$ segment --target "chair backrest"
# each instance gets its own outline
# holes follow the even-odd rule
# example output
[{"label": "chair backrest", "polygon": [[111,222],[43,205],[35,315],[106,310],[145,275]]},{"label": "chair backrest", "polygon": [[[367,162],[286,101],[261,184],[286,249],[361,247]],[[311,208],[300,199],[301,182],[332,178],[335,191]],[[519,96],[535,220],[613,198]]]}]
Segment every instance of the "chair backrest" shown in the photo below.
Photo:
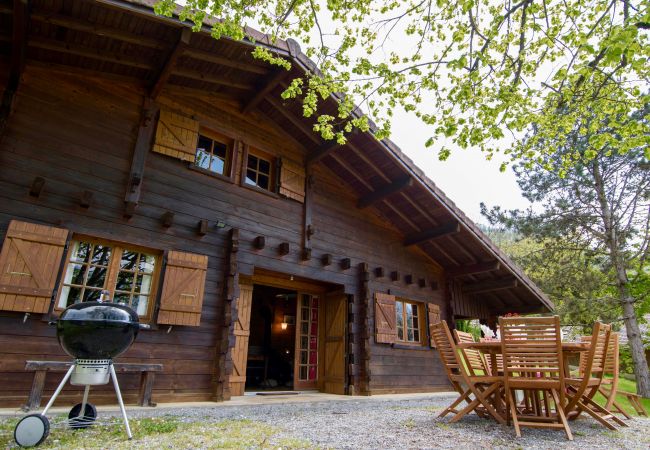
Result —
[{"label": "chair backrest", "polygon": [[571,410],[589,387],[591,393],[595,394],[597,387],[590,380],[597,379],[601,382],[607,369],[608,349],[611,332],[611,326],[597,322],[594,325],[592,334],[589,338],[583,337],[582,341],[590,341],[590,347],[581,358],[580,365],[580,371],[582,379],[581,383],[576,389],[575,395],[566,408],[567,411]]},{"label": "chair backrest", "polygon": [[[579,373],[581,377],[585,376],[590,359],[595,358],[590,369],[592,375],[595,373],[600,375],[601,371],[603,375],[614,376],[618,374],[618,353],[619,349],[618,340],[618,334],[611,331],[611,325],[600,324],[596,323],[594,326],[593,335],[581,336],[581,342],[592,344],[592,336],[596,335],[596,327],[598,327],[598,332],[600,340],[594,349],[590,344],[590,350],[585,352],[580,352],[579,369]],[[606,349],[603,342],[604,335],[609,330],[609,339]],[[606,350],[606,354],[603,358],[602,352]]]},{"label": "chair backrest", "polygon": [[458,375],[462,373],[462,368],[458,353],[447,324],[445,320],[431,325],[430,328],[431,336],[435,343],[441,359],[445,367],[448,376],[452,382],[453,375]]},{"label": "chair backrest", "polygon": [[[461,351],[469,372],[472,376],[479,375],[485,375],[489,374],[484,356],[478,349],[461,349]],[[474,336],[470,333],[459,331],[455,329],[453,332],[457,343],[475,343]]]},{"label": "chair backrest", "polygon": [[531,378],[558,377],[563,391],[564,383],[564,374],[560,324],[558,315],[551,317],[512,317],[499,319],[501,337],[504,371],[507,384],[508,378],[521,377]]}]

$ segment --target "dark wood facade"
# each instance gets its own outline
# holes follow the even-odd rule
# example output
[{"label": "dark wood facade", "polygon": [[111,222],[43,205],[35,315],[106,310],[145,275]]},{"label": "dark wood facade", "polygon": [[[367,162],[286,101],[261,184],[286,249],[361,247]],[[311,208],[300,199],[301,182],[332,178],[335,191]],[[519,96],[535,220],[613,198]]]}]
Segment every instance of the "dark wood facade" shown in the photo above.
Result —
[{"label": "dark wood facade", "polygon": [[[206,34],[188,34],[178,21],[156,18],[145,2],[34,1],[21,13],[22,2],[2,2],[0,29],[13,31],[0,39],[0,89],[4,88],[0,135],[0,239],[14,220],[68,229],[73,236],[89,236],[151,249],[166,255],[171,251],[205,255],[208,260],[198,326],[160,324],[142,333],[120,362],[162,363],[165,367],[155,380],[154,401],[227,400],[230,396],[228,379],[232,376],[239,284],[243,279],[264,280],[273,277],[284,287],[314,285],[322,292],[343,292],[347,299],[344,392],[360,394],[446,389],[447,381],[437,355],[424,336],[419,346],[375,342],[375,293],[386,293],[425,305],[436,304],[441,318],[471,317],[489,320],[501,313],[535,311],[551,306],[544,297],[391,142],[378,142],[370,135],[356,134],[344,148],[328,145],[310,131],[309,122],[301,118],[299,105],[281,103],[278,97],[284,83],[274,70],[249,57],[250,44],[213,40]],[[24,370],[26,360],[66,360],[45,314],[26,315],[21,311],[0,311],[0,400],[4,406],[24,404],[33,380]],[[232,154],[226,176],[215,176],[193,168],[191,163],[150,150],[160,110],[173,111],[230,140]],[[306,175],[305,201],[248,187],[241,183],[243,162],[251,148],[303,167]],[[293,43],[279,43],[278,51],[294,62],[293,75],[299,75],[308,62]],[[119,377],[127,403],[136,401],[140,382],[137,373]],[[112,390],[99,387],[94,400],[113,402]],[[45,388],[46,396],[53,391],[60,377],[49,376]],[[61,403],[81,394],[80,390],[68,388]],[[160,291],[154,300],[159,309]]]}]

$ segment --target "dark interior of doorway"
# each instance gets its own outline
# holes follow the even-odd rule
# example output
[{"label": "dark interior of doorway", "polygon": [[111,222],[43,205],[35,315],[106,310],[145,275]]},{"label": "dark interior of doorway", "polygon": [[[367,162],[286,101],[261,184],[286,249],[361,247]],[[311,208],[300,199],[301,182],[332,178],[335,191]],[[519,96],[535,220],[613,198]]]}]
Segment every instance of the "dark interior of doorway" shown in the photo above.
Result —
[{"label": "dark interior of doorway", "polygon": [[250,324],[250,333],[246,374],[246,390],[253,391],[271,390],[276,391],[293,390],[296,324],[295,318],[297,295],[296,291],[260,285],[254,285],[252,298]]}]

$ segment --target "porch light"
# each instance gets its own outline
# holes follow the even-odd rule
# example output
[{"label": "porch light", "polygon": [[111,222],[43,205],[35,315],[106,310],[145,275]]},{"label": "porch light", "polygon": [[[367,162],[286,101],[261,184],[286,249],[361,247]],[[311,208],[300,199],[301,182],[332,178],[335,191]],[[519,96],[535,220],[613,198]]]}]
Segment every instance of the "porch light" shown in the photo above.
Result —
[{"label": "porch light", "polygon": [[288,326],[288,323],[286,322],[282,322],[281,324],[281,328],[282,330],[286,330]]}]

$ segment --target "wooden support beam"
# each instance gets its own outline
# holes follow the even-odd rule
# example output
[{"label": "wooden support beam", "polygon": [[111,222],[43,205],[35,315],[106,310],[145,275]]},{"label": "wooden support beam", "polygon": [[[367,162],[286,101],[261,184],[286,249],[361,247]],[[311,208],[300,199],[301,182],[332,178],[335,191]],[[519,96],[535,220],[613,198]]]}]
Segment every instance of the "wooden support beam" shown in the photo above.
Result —
[{"label": "wooden support beam", "polygon": [[133,59],[125,58],[122,53],[109,52],[105,50],[96,48],[88,47],[40,37],[33,37],[28,41],[28,46],[30,47],[53,51],[61,53],[85,57],[101,61],[128,66],[146,70],[150,70],[155,69],[153,65],[146,62],[141,59]]},{"label": "wooden support beam", "polygon": [[383,278],[385,275],[385,269],[382,267],[378,267],[374,269],[375,276],[378,278]]},{"label": "wooden support beam", "polygon": [[204,236],[208,233],[209,227],[209,223],[207,219],[203,219],[198,222],[197,227],[197,232],[200,236]]},{"label": "wooden support beam", "polygon": [[83,32],[134,44],[145,47],[156,49],[164,49],[169,46],[165,41],[159,38],[155,38],[136,34],[121,29],[99,24],[93,23],[89,21],[48,12],[46,13],[35,13],[31,15],[32,19],[36,21],[66,28],[77,31]]},{"label": "wooden support beam", "polygon": [[409,285],[413,284],[413,276],[410,274],[408,274],[404,276],[404,278],[405,284]]},{"label": "wooden support beam", "polygon": [[235,89],[245,90],[247,91],[255,88],[252,84],[245,83],[229,80],[217,75],[203,73],[201,72],[188,69],[183,69],[177,68],[173,71],[173,75],[217,85],[223,86]]},{"label": "wooden support beam", "polygon": [[45,183],[45,179],[42,177],[35,177],[30,187],[29,194],[31,196],[36,198],[40,197],[41,194],[43,190]]},{"label": "wooden support beam", "polygon": [[306,170],[305,191],[305,195],[303,204],[302,243],[303,255],[308,249],[311,257],[311,238],[315,231],[312,221],[313,201],[313,176],[310,170]]},{"label": "wooden support beam", "polygon": [[301,259],[304,261],[306,261],[311,260],[312,256],[312,249],[310,248],[304,248],[302,251],[301,255]]},{"label": "wooden support beam", "polygon": [[79,204],[81,207],[86,209],[90,207],[92,205],[94,196],[93,192],[88,190],[84,190],[81,194]]},{"label": "wooden support beam", "polygon": [[466,275],[470,275],[494,271],[499,270],[501,266],[499,262],[495,260],[495,261],[484,262],[470,265],[460,266],[459,267],[447,270],[447,276],[452,277],[458,277]]},{"label": "wooden support beam", "polygon": [[163,214],[161,218],[161,223],[163,227],[168,228],[172,226],[173,224],[175,214],[172,212],[167,211]]},{"label": "wooden support beam", "polygon": [[237,61],[233,59],[218,55],[211,51],[208,51],[195,48],[189,48],[185,51],[184,55],[200,61],[207,62],[229,67],[251,73],[262,74],[266,74],[270,71],[267,67],[258,66],[250,63]]},{"label": "wooden support beam", "polygon": [[12,110],[14,97],[19,85],[25,63],[27,41],[29,21],[29,13],[28,2],[25,0],[14,0],[13,4],[12,19],[13,26],[11,51],[9,71],[8,77],[0,104],[0,136],[2,136]]},{"label": "wooden support beam", "polygon": [[152,99],[156,99],[171,76],[177,64],[178,59],[182,56],[184,51],[189,46],[192,30],[187,27],[183,27],[179,35],[178,41],[168,54],[164,63],[153,78],[149,95]]},{"label": "wooden support beam", "polygon": [[331,254],[324,254],[323,256],[322,254],[321,261],[323,266],[328,266],[332,264],[332,259],[333,259]]},{"label": "wooden support beam", "polygon": [[439,289],[439,285],[437,281],[433,280],[430,283],[430,285],[431,289],[435,291]]},{"label": "wooden support beam", "polygon": [[312,128],[307,125],[299,119],[292,113],[277,99],[271,96],[265,98],[265,102],[266,101],[271,104],[274,108],[290,122],[314,142],[320,144],[322,141],[313,130]]},{"label": "wooden support beam", "polygon": [[361,209],[368,207],[384,199],[389,196],[413,185],[413,180],[409,175],[385,185],[375,191],[360,198],[356,206]]},{"label": "wooden support beam", "polygon": [[284,242],[279,245],[278,250],[279,255],[284,256],[290,253],[290,245],[288,242]]},{"label": "wooden support beam", "polygon": [[159,111],[159,106],[155,104],[151,98],[144,97],[139,128],[133,152],[128,184],[124,200],[126,206],[124,216],[128,218],[133,216],[138,205],[140,196],[142,183],[144,178],[144,169],[147,156],[153,144],[157,118]]},{"label": "wooden support beam", "polygon": [[248,114],[253,110],[289,75],[289,71],[284,68],[277,68],[257,87],[257,91],[242,108],[242,114]]},{"label": "wooden support beam", "polygon": [[514,278],[506,278],[508,279],[486,281],[470,284],[464,284],[462,288],[463,292],[469,294],[475,294],[487,292],[491,292],[501,290],[514,288],[518,286],[518,281]]},{"label": "wooden support beam", "polygon": [[399,281],[400,279],[400,273],[397,271],[392,271],[391,274],[391,280],[394,281]]},{"label": "wooden support beam", "polygon": [[425,288],[426,286],[426,280],[424,278],[420,278],[419,280],[418,278],[418,286],[421,288]]},{"label": "wooden support beam", "polygon": [[254,240],[254,248],[259,250],[264,249],[266,245],[266,241],[264,236],[257,236]]},{"label": "wooden support beam", "polygon": [[324,143],[311,152],[306,161],[307,166],[313,165],[332,152],[344,146],[335,140],[331,140]]},{"label": "wooden support beam", "polygon": [[431,240],[440,238],[460,232],[460,224],[455,221],[415,233],[406,237],[403,244],[406,246],[416,245]]},{"label": "wooden support beam", "polygon": [[340,266],[342,270],[346,270],[350,269],[351,265],[351,261],[350,258],[343,258],[340,262]]}]

